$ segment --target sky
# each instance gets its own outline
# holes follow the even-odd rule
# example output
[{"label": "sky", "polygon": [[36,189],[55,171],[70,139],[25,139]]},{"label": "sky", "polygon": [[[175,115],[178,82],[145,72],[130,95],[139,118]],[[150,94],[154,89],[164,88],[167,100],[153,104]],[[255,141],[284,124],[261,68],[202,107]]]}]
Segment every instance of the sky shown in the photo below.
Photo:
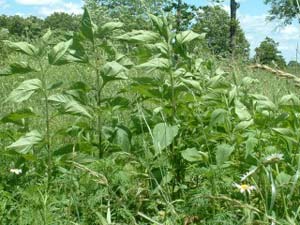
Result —
[{"label": "sky", "polygon": [[[259,46],[260,42],[264,40],[266,36],[273,38],[277,42],[279,43],[279,49],[287,61],[295,60],[296,56],[297,41],[300,45],[300,25],[296,22],[287,26],[280,26],[280,21],[276,21],[270,22],[266,20],[268,13],[269,7],[264,4],[262,0],[239,0],[240,4],[240,8],[238,10],[238,16],[241,26],[245,33],[246,37],[250,44],[251,52],[251,57],[255,53],[254,49]],[[0,14],[25,16],[34,15],[40,17],[45,17],[56,11],[78,14],[82,12],[83,0],[0,0]],[[184,0],[185,2],[199,6],[204,5],[213,4],[208,0]],[[222,7],[229,12],[229,0],[225,0],[222,4]]]}]

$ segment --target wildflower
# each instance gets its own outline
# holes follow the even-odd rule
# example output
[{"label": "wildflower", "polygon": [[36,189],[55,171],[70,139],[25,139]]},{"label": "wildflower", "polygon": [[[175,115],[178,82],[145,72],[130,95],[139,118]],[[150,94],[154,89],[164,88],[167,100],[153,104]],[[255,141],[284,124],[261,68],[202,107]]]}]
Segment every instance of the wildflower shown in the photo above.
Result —
[{"label": "wildflower", "polygon": [[275,163],[283,160],[283,154],[275,153],[273,154],[272,154],[268,156],[264,159],[264,162],[265,164],[270,163]]},{"label": "wildflower", "polygon": [[236,183],[234,183],[233,186],[239,189],[240,192],[243,193],[248,192],[250,195],[251,191],[256,190],[256,187],[252,185],[242,184],[240,185]]},{"label": "wildflower", "polygon": [[10,169],[10,172],[15,174],[18,175],[22,173],[22,169]]}]

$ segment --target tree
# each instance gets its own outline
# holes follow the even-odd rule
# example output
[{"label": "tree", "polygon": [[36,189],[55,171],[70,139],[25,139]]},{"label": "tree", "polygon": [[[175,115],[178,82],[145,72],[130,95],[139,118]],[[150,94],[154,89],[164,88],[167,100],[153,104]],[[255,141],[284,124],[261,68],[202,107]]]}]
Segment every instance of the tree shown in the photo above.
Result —
[{"label": "tree", "polygon": [[[219,6],[205,6],[199,8],[197,15],[196,22],[193,26],[193,30],[198,33],[206,33],[206,38],[208,45],[212,52],[218,55],[223,56],[227,56],[231,51],[230,41],[228,37],[230,36],[230,27],[231,19],[228,13],[223,9]],[[235,49],[235,56],[241,56],[245,58],[249,58],[249,44],[238,22],[236,24],[235,40],[236,44]]]},{"label": "tree", "polygon": [[[264,0],[265,5],[266,4],[268,4],[272,7],[271,8],[269,11],[270,14],[269,19],[272,20],[278,19],[283,20],[283,21],[284,24],[288,24],[292,23],[293,19],[297,18],[298,15],[300,10],[300,5],[298,4],[298,0]],[[300,17],[298,17],[298,21],[300,22]]]},{"label": "tree", "polygon": [[230,3],[230,15],[231,19],[230,24],[230,37],[229,35],[230,41],[230,51],[233,56],[234,56],[235,52],[235,47],[236,43],[235,43],[237,28],[237,10],[239,6],[239,4],[235,1],[237,0],[231,0]]},{"label": "tree", "polygon": [[34,16],[32,16],[25,18],[18,16],[7,16],[3,15],[1,16],[0,17],[0,27],[2,27],[8,29],[10,34],[13,35],[19,39],[25,38],[28,39],[34,39],[41,35],[41,32],[43,24],[43,20],[38,18]]},{"label": "tree", "polygon": [[300,63],[294,60],[291,60],[288,64],[289,67],[300,67]]},{"label": "tree", "polygon": [[264,41],[262,41],[259,47],[255,49],[255,51],[256,53],[254,57],[255,61],[259,62],[259,63],[271,65],[275,63],[276,64],[281,68],[284,68],[286,65],[286,63],[281,53],[278,49],[279,43],[276,42],[272,39],[268,37],[266,37]]},{"label": "tree", "polygon": [[170,2],[170,4],[167,4],[164,8],[163,10],[164,12],[172,14],[172,12],[176,12],[176,21],[175,26],[178,32],[179,31],[186,30],[190,28],[194,18],[196,17],[196,13],[198,8],[196,6],[181,2]]},{"label": "tree", "polygon": [[78,29],[80,21],[80,19],[78,16],[71,14],[72,15],[62,12],[56,12],[48,16],[44,21],[44,27],[46,28],[50,28],[54,30],[57,29],[64,31],[74,31]]},{"label": "tree", "polygon": [[170,2],[170,0],[149,0],[145,1],[127,0],[85,0],[85,6],[91,11],[93,16],[96,18],[97,22],[103,23],[113,19],[122,22],[126,25],[125,29],[129,30],[136,29],[143,29],[148,27],[147,23],[145,22],[147,18],[147,13],[157,14],[161,14],[163,8],[167,6]]}]

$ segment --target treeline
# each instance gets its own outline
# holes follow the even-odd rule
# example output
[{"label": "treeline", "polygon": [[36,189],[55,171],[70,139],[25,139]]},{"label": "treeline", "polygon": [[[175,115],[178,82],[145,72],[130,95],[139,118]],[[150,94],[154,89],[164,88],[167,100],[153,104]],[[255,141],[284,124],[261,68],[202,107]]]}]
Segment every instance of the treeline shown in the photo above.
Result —
[{"label": "treeline", "polygon": [[18,15],[12,16],[0,15],[0,27],[5,28],[9,31],[10,35],[15,36],[15,38],[24,39],[34,39],[40,37],[45,31],[47,29],[66,31],[72,31],[77,30],[80,22],[80,16],[76,15],[69,14],[61,12],[56,12],[51,15],[45,18],[46,19],[35,17],[37,16],[22,17]]},{"label": "treeline", "polygon": [[[151,13],[155,15],[167,14],[170,21],[172,21],[173,29],[179,31],[191,28],[194,32],[207,34],[205,38],[206,42],[202,48],[207,50],[214,55],[218,57],[232,57],[234,52],[234,57],[243,61],[249,61],[250,45],[246,38],[238,20],[234,18],[234,46],[232,46],[232,16],[220,6],[206,6],[198,7],[184,3],[180,0],[151,0],[145,1],[123,0],[85,0],[85,6],[89,8],[97,24],[103,24],[110,21],[118,21],[124,23],[124,29],[127,31],[131,30],[150,29],[148,21],[147,13]],[[40,18],[33,16],[26,17],[16,16],[8,16],[4,15],[0,16],[0,28],[9,30],[10,39],[31,41],[41,36],[50,28],[56,35],[56,37],[60,39],[69,32],[76,31],[79,27],[81,15],[74,15],[61,12],[56,12],[45,18]],[[256,54],[251,61],[267,64],[275,64],[282,68],[287,65],[278,48],[278,43],[268,37],[256,50]]]}]

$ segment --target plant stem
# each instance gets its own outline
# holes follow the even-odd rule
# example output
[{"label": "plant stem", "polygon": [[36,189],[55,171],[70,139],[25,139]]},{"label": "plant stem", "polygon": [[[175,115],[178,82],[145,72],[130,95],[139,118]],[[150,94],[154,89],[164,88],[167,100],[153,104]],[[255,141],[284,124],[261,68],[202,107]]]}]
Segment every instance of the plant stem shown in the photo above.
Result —
[{"label": "plant stem", "polygon": [[46,134],[45,133],[46,141],[46,148],[48,155],[48,186],[49,186],[51,178],[52,168],[52,156],[50,138],[50,122],[49,111],[48,96],[47,83],[46,76],[47,70],[45,70],[40,60],[39,63],[41,70],[42,76],[42,80],[43,92],[45,100],[45,110],[44,112],[45,116]]},{"label": "plant stem", "polygon": [[98,53],[96,49],[95,44],[93,44],[93,51],[95,55],[95,67],[94,65],[96,76],[96,95],[97,113],[97,124],[98,142],[99,159],[103,158],[103,154],[104,154],[102,146],[102,131],[101,104],[101,94],[103,86],[103,84],[101,83],[100,85],[100,82],[102,82],[100,79],[101,76],[99,68],[100,64],[99,62],[100,60],[98,56]]}]

